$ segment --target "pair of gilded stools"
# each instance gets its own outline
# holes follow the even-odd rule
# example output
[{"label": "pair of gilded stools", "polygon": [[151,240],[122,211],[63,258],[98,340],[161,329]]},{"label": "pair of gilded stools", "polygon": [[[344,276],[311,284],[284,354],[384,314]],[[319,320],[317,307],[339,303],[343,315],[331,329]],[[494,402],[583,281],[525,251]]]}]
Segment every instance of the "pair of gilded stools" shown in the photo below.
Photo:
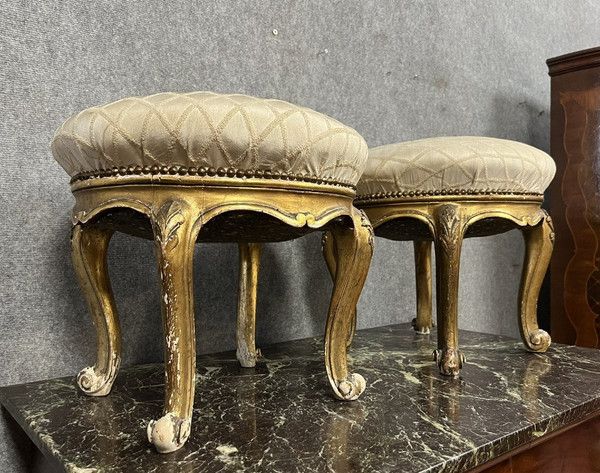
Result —
[{"label": "pair of gilded stools", "polygon": [[435,354],[441,373],[457,375],[463,359],[458,347],[458,272],[462,239],[467,236],[488,235],[520,226],[525,237],[526,253],[519,299],[522,340],[531,351],[545,351],[551,338],[537,326],[536,308],[539,289],[551,255],[553,235],[549,216],[540,208],[544,191],[555,173],[552,158],[528,145],[499,139],[465,137],[435,138],[368,149],[358,132],[320,113],[281,101],[205,92],[166,93],[127,99],[83,111],[67,120],[57,131],[52,146],[54,156],[72,178],[71,187],[76,200],[73,211],[72,254],[77,275],[93,315],[98,344],[96,364],[81,371],[77,383],[87,395],[108,395],[122,360],[120,326],[107,272],[106,251],[113,232],[120,231],[155,240],[160,280],[165,342],[165,399],[163,416],[148,426],[148,438],[161,453],[179,449],[190,435],[195,379],[195,344],[192,285],[193,247],[197,241],[227,241],[239,243],[240,257],[237,356],[243,366],[254,366],[256,359],[255,334],[256,295],[261,243],[293,239],[315,230],[324,230],[324,254],[334,282],[325,336],[325,366],[335,397],[354,401],[366,387],[362,376],[348,371],[346,353],[356,326],[356,304],[365,281],[373,249],[373,234],[397,240],[414,240],[418,305],[415,329],[427,333],[432,325],[431,268],[431,240],[436,249],[438,348]]}]

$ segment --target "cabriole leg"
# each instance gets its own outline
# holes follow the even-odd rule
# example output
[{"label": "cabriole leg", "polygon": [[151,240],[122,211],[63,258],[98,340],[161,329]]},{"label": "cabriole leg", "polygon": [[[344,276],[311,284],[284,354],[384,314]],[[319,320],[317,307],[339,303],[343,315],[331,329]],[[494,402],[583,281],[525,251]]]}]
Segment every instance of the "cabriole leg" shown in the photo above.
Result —
[{"label": "cabriole leg", "polygon": [[[337,260],[336,246],[334,243],[334,235],[330,232],[324,232],[322,239],[322,247],[323,255],[332,279],[335,281],[335,277],[337,265],[336,258]],[[347,342],[347,348],[351,345],[356,331],[357,317],[357,310],[355,306],[353,317],[351,323],[350,330]]]},{"label": "cabriole leg", "polygon": [[417,308],[417,316],[412,322],[413,327],[418,333],[429,334],[431,329],[434,325],[432,317],[432,274],[431,267],[432,263],[431,252],[431,241],[414,241],[415,272],[416,276]]},{"label": "cabriole leg", "polygon": [[447,204],[438,208],[435,217],[436,232],[435,239],[436,265],[437,310],[438,318],[438,348],[434,353],[434,358],[438,365],[440,372],[445,375],[457,375],[464,362],[464,357],[459,350],[458,337],[458,292],[460,257],[465,228],[460,206]]},{"label": "cabriole leg", "polygon": [[554,242],[554,233],[550,217],[544,211],[544,217],[540,223],[533,227],[529,226],[522,228],[525,244],[525,257],[521,280],[519,295],[519,302],[520,330],[522,339],[528,350],[536,352],[545,352],[551,344],[550,335],[543,330],[539,329],[537,321],[537,304],[540,289],[551,258]]},{"label": "cabriole leg", "polygon": [[71,240],[72,256],[75,271],[84,295],[92,314],[97,338],[97,358],[94,367],[87,367],[80,372],[77,378],[78,385],[85,394],[92,396],[103,396],[109,393],[117,375],[121,361],[121,334],[119,321],[108,273],[106,254],[113,231],[101,228],[91,223],[89,224],[78,224],[73,227]]},{"label": "cabriole leg", "polygon": [[236,355],[239,362],[242,367],[254,367],[260,352],[255,345],[256,321],[257,289],[260,264],[261,243],[239,243],[239,290],[238,297],[237,330],[236,334],[237,340],[237,348]]},{"label": "cabriole leg", "polygon": [[373,230],[364,213],[352,207],[352,220],[353,228],[349,228],[344,224],[337,222],[331,225],[331,233],[333,237],[334,250],[337,255],[337,261],[333,291],[330,306],[325,337],[325,359],[328,377],[336,397],[342,400],[356,400],[365,388],[365,380],[360,374],[348,373],[346,350],[355,312],[355,308],[368,272],[373,250]]},{"label": "cabriole leg", "polygon": [[165,396],[163,416],[159,420],[150,422],[148,428],[148,437],[159,452],[165,453],[177,450],[185,443],[190,433],[195,383],[195,338],[193,304],[193,254],[197,231],[193,229],[194,217],[193,212],[180,201],[168,201],[160,208],[153,219],[153,224],[161,290],[161,297],[165,342]]}]

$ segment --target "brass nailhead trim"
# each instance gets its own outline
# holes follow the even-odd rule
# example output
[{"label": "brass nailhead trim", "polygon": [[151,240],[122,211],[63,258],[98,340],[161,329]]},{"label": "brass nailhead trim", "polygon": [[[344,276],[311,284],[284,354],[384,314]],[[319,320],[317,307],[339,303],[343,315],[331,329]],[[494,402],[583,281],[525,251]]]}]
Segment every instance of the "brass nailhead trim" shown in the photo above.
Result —
[{"label": "brass nailhead trim", "polygon": [[411,191],[399,191],[384,193],[376,193],[356,196],[355,200],[358,201],[395,198],[414,197],[442,196],[445,195],[459,195],[463,196],[472,195],[508,195],[531,196],[543,196],[543,193],[531,192],[518,192],[505,189],[494,189],[490,190],[474,189],[443,189],[445,190]]},{"label": "brass nailhead trim", "polygon": [[136,175],[170,175],[210,177],[216,176],[220,177],[237,178],[251,178],[274,179],[297,181],[346,187],[355,190],[355,185],[344,181],[337,181],[332,178],[325,178],[307,175],[299,173],[295,174],[269,170],[259,170],[227,168],[215,168],[176,166],[154,166],[139,166],[117,167],[81,172],[72,177],[71,184],[80,181],[117,176]]}]

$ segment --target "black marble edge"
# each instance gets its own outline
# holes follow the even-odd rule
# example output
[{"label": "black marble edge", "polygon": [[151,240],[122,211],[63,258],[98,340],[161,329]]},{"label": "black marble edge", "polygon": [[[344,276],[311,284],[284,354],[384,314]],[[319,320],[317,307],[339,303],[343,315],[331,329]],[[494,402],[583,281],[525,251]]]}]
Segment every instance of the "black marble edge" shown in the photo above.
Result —
[{"label": "black marble edge", "polygon": [[[437,472],[442,473],[454,473],[473,470],[480,471],[503,459],[507,458],[517,453],[521,448],[541,443],[583,422],[600,415],[600,398],[590,398],[590,399],[567,411],[552,415],[534,424],[479,446],[475,452],[471,451],[465,452],[457,456],[449,458],[427,469],[421,471],[421,473]],[[536,435],[536,432],[541,432],[541,435]]]},{"label": "black marble edge", "polygon": [[[0,389],[0,403],[15,420],[24,431],[30,439],[42,453],[46,458],[50,460],[55,467],[62,471],[66,471],[63,465],[55,453],[42,439],[42,433],[36,431],[20,412],[18,408],[13,404],[10,398],[10,393],[12,386],[2,386]],[[42,383],[45,381],[37,381],[30,384]],[[61,379],[72,379],[73,377],[58,378]]]},{"label": "black marble edge", "polygon": [[[447,459],[422,471],[421,473],[439,472],[448,473],[454,473],[474,469],[480,471],[516,453],[516,451],[531,444],[539,444],[569,428],[600,415],[600,398],[591,398],[567,411],[552,415],[534,424],[479,446],[475,451],[469,451]],[[43,433],[35,430],[11,401],[11,386],[2,386],[0,390],[0,403],[24,430],[27,435],[46,457],[60,470],[65,471],[64,466],[56,456],[54,451],[41,439]],[[75,377],[69,376],[55,379],[59,381],[72,381]],[[38,381],[27,384],[41,384],[46,381]],[[541,435],[535,434],[542,431]]]},{"label": "black marble edge", "polygon": [[[578,405],[562,412],[557,412],[548,416],[533,424],[478,446],[475,450],[470,450],[446,459],[421,471],[421,473],[437,472],[454,473],[471,470],[480,471],[505,458],[512,456],[520,450],[529,446],[541,443],[575,426],[600,415],[600,397],[591,396]],[[17,422],[32,441],[48,459],[62,471],[67,471],[51,447],[42,441],[43,432],[38,432],[25,418],[11,400],[13,390],[21,385],[0,386],[0,403]],[[66,376],[49,380],[41,380],[24,383],[30,386],[40,385],[50,381],[65,382],[75,387],[75,376]],[[200,355],[198,359],[217,357],[227,352],[214,354]],[[285,343],[278,343],[271,346],[285,345]],[[152,363],[149,365],[162,365],[162,363]],[[319,337],[314,337],[314,341],[322,339]]]}]

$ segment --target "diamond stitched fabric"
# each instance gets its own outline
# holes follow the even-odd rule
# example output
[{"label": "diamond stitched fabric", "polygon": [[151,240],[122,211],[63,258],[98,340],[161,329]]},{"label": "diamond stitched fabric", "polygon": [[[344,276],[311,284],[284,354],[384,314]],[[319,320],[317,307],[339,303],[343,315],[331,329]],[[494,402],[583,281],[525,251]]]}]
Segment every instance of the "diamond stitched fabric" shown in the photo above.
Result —
[{"label": "diamond stitched fabric", "polygon": [[128,98],[102,106],[90,108],[68,119],[57,131],[52,143],[52,150],[55,158],[71,177],[85,171],[132,166],[173,166],[231,168],[246,170],[270,170],[284,173],[303,174],[319,178],[331,178],[338,182],[355,185],[363,170],[367,155],[367,146],[363,138],[354,130],[327,116],[309,109],[278,100],[256,98],[243,95],[227,95],[208,92],[162,93],[149,96]]},{"label": "diamond stitched fabric", "polygon": [[556,170],[555,162],[546,153],[526,144],[503,139],[480,137],[438,137],[382,146],[369,150],[369,157],[364,173],[357,186],[357,196],[363,196],[384,193],[419,191],[423,192],[456,190],[517,193],[533,193],[542,194],[551,182]]}]

